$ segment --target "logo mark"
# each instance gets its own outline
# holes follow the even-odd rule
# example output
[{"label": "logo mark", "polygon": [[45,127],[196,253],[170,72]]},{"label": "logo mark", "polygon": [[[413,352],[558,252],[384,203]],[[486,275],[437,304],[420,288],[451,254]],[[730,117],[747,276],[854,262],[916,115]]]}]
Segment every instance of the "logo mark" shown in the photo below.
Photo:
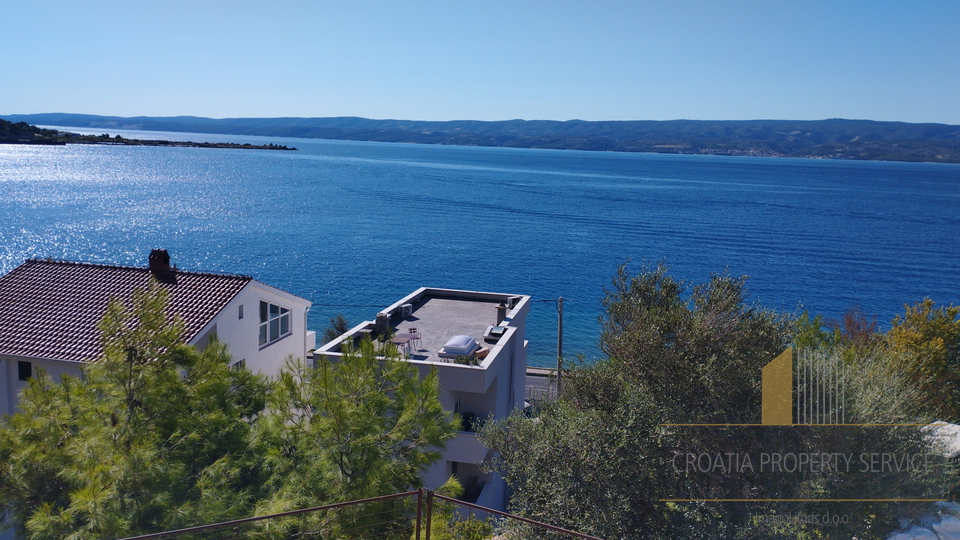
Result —
[{"label": "logo mark", "polygon": [[784,426],[793,424],[793,371],[792,348],[788,348],[782,353],[762,368],[762,400],[761,425],[777,425]]}]

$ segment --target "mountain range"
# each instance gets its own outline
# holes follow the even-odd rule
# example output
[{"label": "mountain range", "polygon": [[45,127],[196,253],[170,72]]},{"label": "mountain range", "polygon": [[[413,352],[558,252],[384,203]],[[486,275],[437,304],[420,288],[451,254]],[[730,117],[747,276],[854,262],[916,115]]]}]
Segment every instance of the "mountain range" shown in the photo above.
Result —
[{"label": "mountain range", "polygon": [[430,144],[605,151],[873,160],[960,163],[960,125],[836,119],[806,121],[784,120],[708,121],[702,120],[638,121],[553,121],[531,120],[481,121],[463,120],[447,121],[381,120],[351,117],[305,118],[233,118],[217,119],[189,116],[167,117],[125,117],[56,113],[2,116],[9,121],[49,126],[162,131]]}]

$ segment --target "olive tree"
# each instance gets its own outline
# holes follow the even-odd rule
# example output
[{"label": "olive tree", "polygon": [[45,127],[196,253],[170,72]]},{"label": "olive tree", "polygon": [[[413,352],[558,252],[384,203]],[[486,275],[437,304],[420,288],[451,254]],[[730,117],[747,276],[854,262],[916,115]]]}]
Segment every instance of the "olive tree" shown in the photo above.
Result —
[{"label": "olive tree", "polygon": [[[890,370],[886,348],[860,346],[852,356],[833,344],[834,333],[799,329],[790,318],[747,303],[745,278],[719,274],[693,287],[671,277],[663,264],[631,276],[622,266],[605,296],[600,345],[607,358],[565,371],[563,394],[532,418],[519,414],[485,425],[480,437],[499,455],[491,467],[501,473],[512,489],[511,509],[523,515],[604,538],[746,538],[782,536],[877,536],[897,527],[896,517],[916,510],[908,506],[865,502],[841,507],[848,519],[842,527],[824,530],[814,523],[766,519],[792,515],[821,515],[838,512],[837,504],[820,500],[893,497],[916,498],[940,496],[942,470],[909,471],[904,474],[862,474],[855,465],[850,468],[784,471],[761,467],[761,456],[775,454],[921,454],[930,450],[923,432],[915,426],[874,426],[924,422],[916,409],[917,394],[902,375]],[[848,421],[872,426],[761,426],[762,367],[799,340],[810,344],[819,336],[826,338],[812,369],[825,370],[846,361],[845,412]],[[754,459],[747,467],[744,456]]]}]

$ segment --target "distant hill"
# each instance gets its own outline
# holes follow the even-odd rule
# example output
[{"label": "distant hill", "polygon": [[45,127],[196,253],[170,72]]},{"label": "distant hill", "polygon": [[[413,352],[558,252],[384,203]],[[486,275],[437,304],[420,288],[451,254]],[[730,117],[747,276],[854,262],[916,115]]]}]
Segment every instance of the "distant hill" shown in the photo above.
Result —
[{"label": "distant hill", "polygon": [[815,158],[960,163],[960,126],[941,124],[923,124],[835,119],[811,121],[770,120],[728,121],[675,120],[671,121],[534,121],[520,120],[496,121],[444,121],[374,120],[354,117],[312,118],[248,118],[214,119],[198,117],[119,117],[51,113],[3,116],[8,120],[33,124],[108,129],[125,129],[331,139],[452,145],[692,154]]},{"label": "distant hill", "polygon": [[24,122],[15,123],[0,119],[0,143],[57,144],[63,144],[56,140],[57,131],[42,129]]},{"label": "distant hill", "polygon": [[83,135],[55,130],[40,128],[22,121],[15,123],[0,118],[0,144],[56,145],[79,144],[138,146],[222,148],[245,149],[288,150],[298,150],[284,145],[269,144],[265,145],[258,145],[223,142],[217,143],[181,141],[127,139],[118,134],[112,137],[107,134],[95,135]]}]

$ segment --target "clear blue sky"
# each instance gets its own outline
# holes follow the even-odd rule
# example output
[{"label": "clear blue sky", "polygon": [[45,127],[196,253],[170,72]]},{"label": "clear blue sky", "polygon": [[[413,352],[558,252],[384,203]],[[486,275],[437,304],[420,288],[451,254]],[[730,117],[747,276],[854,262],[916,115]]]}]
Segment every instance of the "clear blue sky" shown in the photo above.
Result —
[{"label": "clear blue sky", "polygon": [[960,1],[655,1],[644,2],[590,1],[334,1],[54,1],[0,0],[0,114],[63,112],[128,116],[194,115],[211,117],[344,116],[429,120],[482,119],[628,120],[633,119],[818,119],[834,117],[960,124]]}]

